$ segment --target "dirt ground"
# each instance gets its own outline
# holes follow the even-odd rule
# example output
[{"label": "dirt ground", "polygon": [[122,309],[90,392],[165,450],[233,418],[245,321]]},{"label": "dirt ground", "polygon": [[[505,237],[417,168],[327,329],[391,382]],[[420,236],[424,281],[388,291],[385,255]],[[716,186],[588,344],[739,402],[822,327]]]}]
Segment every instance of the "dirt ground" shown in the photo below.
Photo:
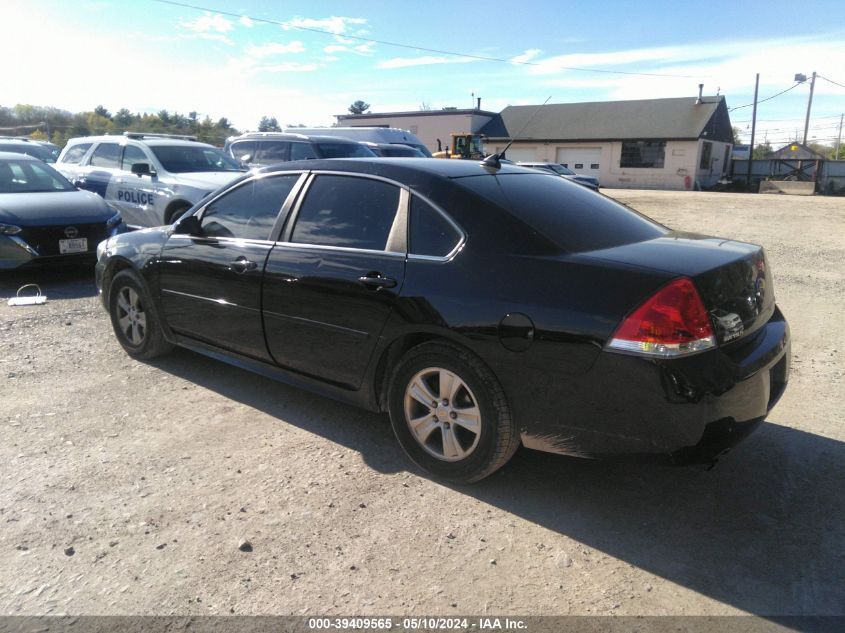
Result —
[{"label": "dirt ground", "polygon": [[[505,469],[476,486],[444,486],[409,465],[394,439],[386,417],[349,408],[183,350],[149,364],[130,360],[116,343],[87,269],[0,275],[0,297],[9,297],[21,283],[37,280],[51,300],[44,306],[11,308],[0,302],[0,614],[630,614],[845,614],[845,363],[845,199],[649,191],[607,191],[671,227],[761,243],[767,248],[778,300],[793,329],[793,370],[787,391],[768,422],[712,470],[588,462],[522,450]],[[238,549],[242,538],[252,543],[250,553]]]}]

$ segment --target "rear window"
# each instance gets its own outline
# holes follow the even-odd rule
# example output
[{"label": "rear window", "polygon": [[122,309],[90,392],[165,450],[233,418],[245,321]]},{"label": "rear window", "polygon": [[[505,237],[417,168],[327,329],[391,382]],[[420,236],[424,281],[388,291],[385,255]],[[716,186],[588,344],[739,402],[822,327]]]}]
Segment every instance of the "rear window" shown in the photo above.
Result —
[{"label": "rear window", "polygon": [[469,189],[493,202],[510,210],[513,214],[563,250],[570,252],[579,252],[602,249],[656,238],[668,232],[666,228],[650,219],[624,206],[565,179],[539,173],[535,174],[501,174],[492,177],[484,176],[462,178],[461,183]]}]

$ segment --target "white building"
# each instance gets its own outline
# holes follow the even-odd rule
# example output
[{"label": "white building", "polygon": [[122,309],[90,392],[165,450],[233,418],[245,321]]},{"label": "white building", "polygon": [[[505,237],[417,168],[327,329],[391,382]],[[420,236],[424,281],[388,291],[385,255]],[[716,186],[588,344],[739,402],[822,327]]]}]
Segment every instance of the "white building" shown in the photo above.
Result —
[{"label": "white building", "polygon": [[624,101],[560,104],[540,106],[509,106],[498,114],[478,109],[405,112],[336,116],[340,126],[388,126],[406,129],[417,135],[432,151],[437,151],[437,139],[444,146],[451,144],[451,133],[480,133],[486,136],[486,150],[491,153],[499,151],[513,138],[518,135],[507,152],[507,158],[516,161],[540,161],[561,163],[579,173],[596,176],[603,187],[628,188],[689,189],[711,186],[728,173],[733,136],[724,96],[711,96]]},{"label": "white building", "polygon": [[733,138],[731,125],[724,97],[654,99],[629,101],[560,104],[537,106],[509,106],[478,131],[486,137],[486,151],[500,152],[512,137],[518,136],[505,154],[512,161],[538,161],[560,163],[579,173],[597,177],[603,187],[626,188],[688,189],[711,186],[728,172]]}]

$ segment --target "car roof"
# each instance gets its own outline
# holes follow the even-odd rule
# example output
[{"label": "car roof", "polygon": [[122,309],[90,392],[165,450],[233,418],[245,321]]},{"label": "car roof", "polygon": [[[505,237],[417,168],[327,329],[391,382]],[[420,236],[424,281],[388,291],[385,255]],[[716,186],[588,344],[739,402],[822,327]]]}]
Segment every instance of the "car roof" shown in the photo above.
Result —
[{"label": "car roof", "polygon": [[86,142],[113,142],[122,144],[132,141],[142,143],[149,146],[196,146],[213,147],[212,145],[198,141],[178,138],[164,137],[137,137],[115,134],[117,135],[107,135],[76,137],[68,140],[68,145]]},{"label": "car roof", "polygon": [[359,142],[355,140],[337,136],[323,135],[302,134],[290,132],[289,133],[271,132],[256,132],[254,133],[247,133],[227,139],[227,143],[231,143],[241,140],[257,140],[261,139],[280,140],[306,140],[310,141],[351,143],[358,144]]},{"label": "car roof", "polygon": [[504,164],[498,169],[487,167],[477,160],[458,160],[452,159],[379,157],[379,158],[331,159],[315,159],[289,162],[268,166],[258,170],[263,173],[297,170],[323,170],[378,175],[400,178],[405,175],[417,173],[448,178],[458,178],[498,174],[534,174],[534,170],[513,165]]},{"label": "car roof", "polygon": [[14,152],[0,151],[0,160],[21,160],[37,162],[42,162],[37,158],[30,155]]}]

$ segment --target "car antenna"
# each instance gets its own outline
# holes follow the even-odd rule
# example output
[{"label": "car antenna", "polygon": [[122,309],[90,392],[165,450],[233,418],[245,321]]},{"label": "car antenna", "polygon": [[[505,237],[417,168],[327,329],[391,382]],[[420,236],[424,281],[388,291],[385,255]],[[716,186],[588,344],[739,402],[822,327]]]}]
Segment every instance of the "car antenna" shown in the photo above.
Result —
[{"label": "car antenna", "polygon": [[492,154],[484,158],[481,162],[483,166],[495,169],[501,169],[501,159],[505,157],[506,152],[515,140],[520,137],[522,133],[527,126],[535,117],[551,98],[551,94],[534,112],[525,124],[520,129],[518,133],[513,137],[509,141],[503,150],[500,152]]}]

